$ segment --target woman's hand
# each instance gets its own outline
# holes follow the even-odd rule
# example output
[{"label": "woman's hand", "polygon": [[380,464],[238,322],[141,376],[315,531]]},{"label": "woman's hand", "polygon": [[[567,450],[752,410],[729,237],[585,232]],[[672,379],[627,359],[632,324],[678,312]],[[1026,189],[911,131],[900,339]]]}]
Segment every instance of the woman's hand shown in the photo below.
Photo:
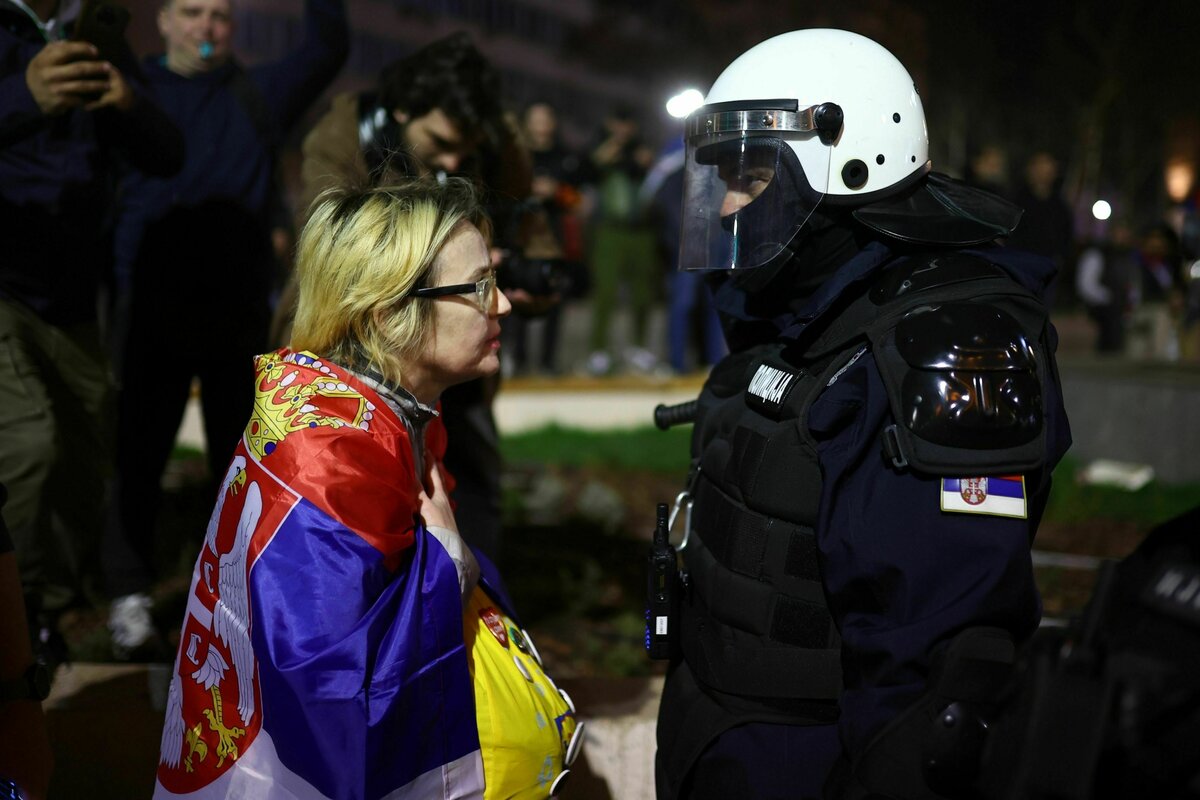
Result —
[{"label": "woman's hand", "polygon": [[427,525],[437,526],[458,532],[457,526],[449,496],[445,489],[437,462],[433,461],[429,471],[431,486],[431,490],[427,492],[424,486],[418,496],[421,504],[420,512]]},{"label": "woman's hand", "polygon": [[466,607],[478,580],[480,571],[478,563],[470,548],[459,534],[448,494],[445,489],[437,462],[431,459],[430,477],[431,489],[428,493],[424,488],[419,494],[421,502],[421,513],[429,533],[440,542],[456,569],[462,603]]}]

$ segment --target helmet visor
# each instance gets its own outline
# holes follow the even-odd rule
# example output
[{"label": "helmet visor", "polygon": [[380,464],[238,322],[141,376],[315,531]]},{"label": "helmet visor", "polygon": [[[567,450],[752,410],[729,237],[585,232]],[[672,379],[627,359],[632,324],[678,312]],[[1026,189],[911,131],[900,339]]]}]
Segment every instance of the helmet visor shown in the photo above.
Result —
[{"label": "helmet visor", "polygon": [[782,254],[824,196],[816,187],[827,187],[831,147],[812,148],[817,156],[815,166],[809,158],[809,171],[817,174],[806,174],[789,142],[816,137],[815,133],[733,131],[689,136],[686,152],[680,268],[688,270],[721,270],[748,269],[768,264]]}]

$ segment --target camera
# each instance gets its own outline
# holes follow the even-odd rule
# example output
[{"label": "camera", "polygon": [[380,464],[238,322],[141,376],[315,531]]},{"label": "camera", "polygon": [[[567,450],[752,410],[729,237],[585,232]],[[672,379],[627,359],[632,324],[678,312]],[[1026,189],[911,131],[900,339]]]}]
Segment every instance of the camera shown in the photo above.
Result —
[{"label": "camera", "polygon": [[501,257],[497,270],[497,284],[503,290],[522,290],[536,297],[557,296],[561,299],[577,299],[585,295],[589,288],[588,274],[583,261],[564,257],[564,251],[545,205],[535,198],[530,198],[503,209],[497,219],[498,241]]},{"label": "camera", "polygon": [[519,289],[536,296],[548,296],[557,294],[562,297],[572,296],[576,283],[572,268],[565,260],[549,258],[529,258],[510,251],[503,258],[497,270],[497,284],[502,290]]}]

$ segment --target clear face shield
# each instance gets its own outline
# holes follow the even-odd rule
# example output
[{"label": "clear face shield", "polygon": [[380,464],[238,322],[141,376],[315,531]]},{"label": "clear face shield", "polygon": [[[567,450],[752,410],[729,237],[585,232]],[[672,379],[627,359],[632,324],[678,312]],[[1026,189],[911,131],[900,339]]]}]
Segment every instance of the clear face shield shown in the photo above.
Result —
[{"label": "clear face shield", "polygon": [[[800,110],[762,108],[768,101],[751,101],[761,105],[753,109],[744,108],[750,103],[719,104],[703,107],[687,119],[687,130],[680,270],[740,270],[764,266],[779,257],[823,198],[829,175],[832,137],[825,130],[834,116],[839,131],[842,111],[832,104]],[[813,140],[803,166],[790,143]]]}]

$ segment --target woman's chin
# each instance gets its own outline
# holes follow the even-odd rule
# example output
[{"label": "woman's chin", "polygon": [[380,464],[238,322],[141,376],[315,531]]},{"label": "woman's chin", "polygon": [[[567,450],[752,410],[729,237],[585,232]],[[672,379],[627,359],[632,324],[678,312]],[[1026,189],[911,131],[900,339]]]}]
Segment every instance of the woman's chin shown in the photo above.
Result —
[{"label": "woman's chin", "polygon": [[464,369],[453,376],[453,381],[451,385],[456,385],[480,378],[488,377],[496,374],[500,368],[500,362],[498,354],[491,354],[485,357],[471,368]]},{"label": "woman's chin", "polygon": [[498,351],[486,356],[481,363],[481,371],[479,377],[484,377],[494,375],[499,371],[501,366]]}]

